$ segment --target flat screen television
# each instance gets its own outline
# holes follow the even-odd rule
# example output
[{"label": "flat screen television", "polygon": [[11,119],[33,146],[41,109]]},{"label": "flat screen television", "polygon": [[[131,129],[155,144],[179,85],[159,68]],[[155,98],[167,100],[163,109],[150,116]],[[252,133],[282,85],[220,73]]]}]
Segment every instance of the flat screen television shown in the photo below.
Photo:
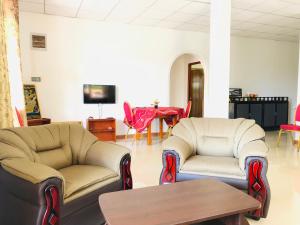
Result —
[{"label": "flat screen television", "polygon": [[84,103],[87,104],[114,104],[116,101],[116,90],[115,85],[97,85],[85,84],[83,85]]}]

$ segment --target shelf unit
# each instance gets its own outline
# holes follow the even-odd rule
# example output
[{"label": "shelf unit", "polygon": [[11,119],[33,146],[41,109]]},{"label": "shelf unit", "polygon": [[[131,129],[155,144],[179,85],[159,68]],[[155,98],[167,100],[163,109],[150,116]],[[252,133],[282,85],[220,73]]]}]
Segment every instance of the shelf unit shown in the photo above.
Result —
[{"label": "shelf unit", "polygon": [[289,104],[288,97],[257,97],[255,98],[241,97],[230,98],[229,109],[229,118],[239,118],[254,119],[260,126],[266,130],[278,130],[281,124],[285,124],[288,123],[289,113]]}]

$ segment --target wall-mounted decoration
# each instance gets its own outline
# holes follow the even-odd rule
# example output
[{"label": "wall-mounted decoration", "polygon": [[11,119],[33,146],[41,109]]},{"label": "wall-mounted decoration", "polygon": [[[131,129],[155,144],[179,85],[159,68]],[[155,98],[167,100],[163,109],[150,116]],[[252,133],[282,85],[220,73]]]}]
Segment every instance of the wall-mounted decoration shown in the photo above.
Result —
[{"label": "wall-mounted decoration", "polygon": [[46,49],[46,35],[38,34],[32,34],[31,36],[32,44],[32,48],[42,49]]},{"label": "wall-mounted decoration", "polygon": [[36,76],[32,76],[31,79],[32,82],[41,82],[41,77]]},{"label": "wall-mounted decoration", "polygon": [[41,115],[38,100],[35,85],[24,84],[24,92],[26,109],[27,119],[40,119],[41,117]]}]

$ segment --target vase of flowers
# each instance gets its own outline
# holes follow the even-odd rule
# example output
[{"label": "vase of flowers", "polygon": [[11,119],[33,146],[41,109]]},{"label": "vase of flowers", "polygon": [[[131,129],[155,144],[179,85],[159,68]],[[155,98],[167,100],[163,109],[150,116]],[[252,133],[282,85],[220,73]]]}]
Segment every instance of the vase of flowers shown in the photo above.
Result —
[{"label": "vase of flowers", "polygon": [[157,109],[158,107],[159,102],[160,103],[158,99],[156,99],[152,102],[154,103],[151,105],[155,106],[153,107]]}]

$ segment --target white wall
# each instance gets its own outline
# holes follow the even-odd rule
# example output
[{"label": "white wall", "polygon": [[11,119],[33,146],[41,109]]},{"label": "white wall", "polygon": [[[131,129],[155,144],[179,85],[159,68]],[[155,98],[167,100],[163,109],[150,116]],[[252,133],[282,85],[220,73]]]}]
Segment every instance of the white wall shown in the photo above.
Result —
[{"label": "white wall", "polygon": [[194,62],[196,62],[200,60],[197,56],[190,54],[184,54],[176,59],[171,68],[170,77],[170,105],[173,106],[179,106],[185,108],[187,104],[188,100],[188,64]]},{"label": "white wall", "polygon": [[231,68],[230,87],[235,88],[243,88],[243,95],[249,93],[256,93],[260,96],[288,96],[290,100],[290,118],[292,121],[294,117],[293,115],[297,102],[298,52],[298,47],[297,43],[283,42],[257,39],[237,38],[233,38],[231,45]]},{"label": "white wall", "polygon": [[[52,118],[53,121],[76,120],[84,121],[90,116],[98,117],[98,110],[96,105],[83,105],[82,83],[99,84],[115,84],[117,88],[117,105],[103,105],[103,117],[112,116],[118,119],[117,135],[124,133],[125,129],[122,123],[124,115],[122,105],[124,100],[128,100],[133,106],[149,106],[155,98],[159,99],[162,105],[169,105],[169,80],[171,66],[177,57],[185,53],[194,53],[200,56],[203,63],[207,65],[208,51],[208,35],[194,32],[185,32],[155,28],[123,25],[115,25],[88,20],[59,17],[27,13],[20,13],[20,20],[21,52],[24,83],[30,83],[30,76],[41,76],[42,82],[36,84],[40,103],[42,116]],[[47,50],[43,51],[30,49],[30,33],[41,33],[47,35]]]},{"label": "white wall", "polygon": [[[30,76],[41,76],[42,82],[37,84],[37,90],[43,117],[49,117],[54,121],[77,120],[85,121],[89,116],[97,117],[98,110],[96,105],[83,105],[82,87],[83,83],[102,84],[115,84],[117,88],[117,105],[103,105],[103,117],[113,116],[118,119],[117,134],[124,134],[125,128],[122,123],[123,115],[122,101],[127,100],[134,106],[146,106],[151,104],[154,99],[159,99],[162,105],[169,105],[170,83],[170,73],[171,67],[176,58],[185,53],[190,53],[198,56],[203,65],[206,78],[204,82],[209,82],[209,48],[209,35],[197,32],[188,32],[146,27],[139,26],[117,25],[88,20],[59,17],[27,13],[20,13],[20,32],[22,67],[25,84],[30,82]],[[283,95],[296,99],[297,71],[297,45],[292,43],[240,38],[233,38],[231,42],[231,87],[240,87],[247,91],[257,92],[260,96]],[[47,35],[47,50],[43,51],[30,49],[30,33],[41,33]],[[208,101],[209,96],[205,93],[204,104],[204,114],[207,118],[211,115],[205,111],[207,103],[214,106],[214,102]]]}]

